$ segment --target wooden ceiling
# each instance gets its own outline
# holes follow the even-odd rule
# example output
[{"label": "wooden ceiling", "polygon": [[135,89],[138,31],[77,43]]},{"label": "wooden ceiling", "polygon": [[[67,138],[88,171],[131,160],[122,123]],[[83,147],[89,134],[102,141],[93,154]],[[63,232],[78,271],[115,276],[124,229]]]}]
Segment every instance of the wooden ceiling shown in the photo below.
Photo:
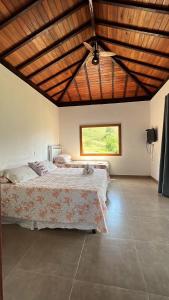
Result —
[{"label": "wooden ceiling", "polygon": [[[150,100],[153,96],[169,78],[169,0],[120,0],[116,1],[112,0],[24,0],[0,0],[0,62],[10,70],[55,104],[59,106],[70,106],[75,105],[113,103]],[[92,44],[96,39],[100,49],[116,52],[116,57],[101,57],[99,65],[94,65],[90,62],[85,64],[88,53],[82,42],[87,41]]]}]

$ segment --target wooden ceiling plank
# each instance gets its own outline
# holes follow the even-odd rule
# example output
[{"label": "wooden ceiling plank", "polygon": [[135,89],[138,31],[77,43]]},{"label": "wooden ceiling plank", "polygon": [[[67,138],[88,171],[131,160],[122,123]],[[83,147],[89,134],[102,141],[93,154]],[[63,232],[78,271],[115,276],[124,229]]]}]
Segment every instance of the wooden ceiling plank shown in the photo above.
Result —
[{"label": "wooden ceiling plank", "polygon": [[67,90],[67,94],[69,101],[70,102],[71,102],[71,98],[68,91]]},{"label": "wooden ceiling plank", "polygon": [[63,69],[60,71],[45,79],[41,81],[36,85],[39,86],[58,76],[66,71],[70,70],[70,69],[78,64],[79,64],[82,60],[83,59],[79,60]]},{"label": "wooden ceiling plank", "polygon": [[69,102],[62,102],[58,103],[58,101],[56,102],[58,107],[73,106],[91,105],[102,104],[110,104],[123,103],[132,102],[147,101],[151,100],[152,96],[151,94],[151,96],[147,96],[131,97],[122,98],[106,99],[101,100],[87,101],[72,101],[71,103]]},{"label": "wooden ceiling plank", "polygon": [[88,73],[87,68],[85,63],[84,65],[84,69],[86,77],[87,84],[90,98],[91,101],[92,99],[92,97],[90,85]]},{"label": "wooden ceiling plank", "polygon": [[113,45],[121,46],[126,48],[145,53],[150,53],[148,54],[154,55],[159,57],[163,57],[169,59],[169,54],[167,53],[162,52],[147,48],[145,48],[131,44],[125,43],[127,42],[122,42],[117,40],[111,39],[103,36],[97,35],[97,39]]},{"label": "wooden ceiling plank", "polygon": [[71,76],[63,80],[49,88],[43,91],[48,92],[62,84],[71,79]]},{"label": "wooden ceiling plank", "polygon": [[82,100],[81,97],[77,83],[75,77],[74,77],[73,81],[75,85],[76,90],[79,97],[80,101]]},{"label": "wooden ceiling plank", "polygon": [[6,61],[1,59],[0,58],[0,63],[3,65],[12,72],[16,75],[21,79],[31,86],[33,88],[36,90],[50,101],[54,104],[56,105],[56,101],[53,100],[52,97],[50,97],[47,93],[42,90],[35,84],[24,76],[21,72],[17,71],[16,68],[15,68],[10,64]]},{"label": "wooden ceiling plank", "polygon": [[138,84],[136,87],[135,93],[135,97],[137,97],[138,96],[139,86]]},{"label": "wooden ceiling plank", "polygon": [[138,9],[143,10],[154,13],[167,14],[169,13],[169,6],[167,5],[158,5],[153,3],[137,2],[122,0],[94,0],[94,2],[99,3],[116,6],[117,7],[121,7],[133,9],[138,10]]},{"label": "wooden ceiling plank", "polygon": [[152,35],[159,38],[159,37],[164,38],[169,38],[169,33],[168,31],[164,31],[147,28],[135,26],[134,25],[126,24],[115,22],[109,20],[105,20],[98,18],[96,20],[96,24],[99,25],[104,26],[109,28],[113,28],[127,31],[132,32],[130,31],[134,32],[146,34]]},{"label": "wooden ceiling plank", "polygon": [[39,74],[38,75],[43,71],[47,69],[51,66],[55,64],[59,61],[63,59],[71,54],[76,51],[82,48],[83,47],[85,46],[82,44],[79,45],[73,48],[67,52],[53,60],[47,64],[40,68],[35,71],[27,76],[27,78],[32,79],[35,75]]},{"label": "wooden ceiling plank", "polygon": [[71,38],[75,36],[91,26],[91,22],[89,21],[86,22],[77,28],[68,33],[68,34],[60,39],[59,39],[44,49],[34,55],[16,66],[16,69],[19,70],[20,70],[25,67],[29,65],[34,62],[40,58],[44,55],[55,49],[60,46],[65,42],[69,40]]},{"label": "wooden ceiling plank", "polygon": [[63,89],[59,91],[52,95],[51,97],[54,97],[59,94],[63,92],[65,90]]},{"label": "wooden ceiling plank", "polygon": [[33,40],[46,32],[62,21],[70,16],[78,10],[86,5],[87,1],[85,0],[84,0],[79,3],[77,3],[70,8],[65,11],[61,14],[50,21],[35,31],[25,37],[21,40],[15,44],[11,46],[11,47],[4,51],[0,54],[1,57],[4,58],[12,53],[16,51],[21,47],[22,47],[28,43],[29,42],[33,41]]},{"label": "wooden ceiling plank", "polygon": [[162,79],[161,78],[150,75],[144,73],[133,71],[130,72],[133,73],[133,74],[141,76],[147,78],[161,82],[164,80]]},{"label": "wooden ceiling plank", "polygon": [[128,81],[128,74],[126,73],[125,81],[124,88],[123,98],[126,98],[127,87]]},{"label": "wooden ceiling plank", "polygon": [[112,59],[112,98],[114,98],[114,91],[115,77],[115,73],[114,62]]},{"label": "wooden ceiling plank", "polygon": [[16,20],[16,19],[24,14],[29,10],[38,4],[39,0],[30,0],[29,3],[28,3],[24,6],[15,11],[12,15],[5,19],[4,21],[0,22],[0,30],[1,30],[11,23],[12,22]]},{"label": "wooden ceiling plank", "polygon": [[114,56],[113,58],[118,65],[127,73],[130,75],[130,76],[136,83],[137,84],[145,91],[147,95],[150,95],[151,93],[147,87],[145,87],[145,86],[135,75],[131,73],[127,66],[122,62],[116,58]]},{"label": "wooden ceiling plank", "polygon": [[[125,74],[126,72],[136,83],[138,85],[145,91],[147,95],[150,95],[150,91],[144,86],[145,85],[141,83],[135,75],[131,73],[127,66],[120,60],[115,57],[117,56],[112,57],[112,58],[120,67],[124,72],[125,70]],[[99,42],[100,46],[106,51],[110,51],[111,50],[100,41]]]},{"label": "wooden ceiling plank", "polygon": [[165,85],[165,82],[166,84],[169,79],[169,75],[166,79],[167,80],[164,80],[160,86],[159,86],[157,91],[153,94],[153,97],[157,94],[160,89]]},{"label": "wooden ceiling plank", "polygon": [[100,89],[101,99],[103,99],[103,95],[102,86],[101,73],[100,64],[99,62],[98,67],[99,79],[99,83]]},{"label": "wooden ceiling plank", "polygon": [[86,52],[84,56],[83,57],[83,58],[77,67],[71,79],[66,86],[63,93],[62,94],[59,98],[57,102],[58,103],[60,103],[68,89],[71,84],[76,76],[77,76],[81,68],[85,62],[85,61],[88,56],[88,52]]},{"label": "wooden ceiling plank", "polygon": [[169,68],[161,66],[155,65],[150,63],[144,62],[146,61],[141,61],[126,57],[117,55],[116,57],[121,60],[125,60],[125,61],[141,65],[146,67],[150,67],[149,68],[164,72],[168,72],[169,74]]},{"label": "wooden ceiling plank", "polygon": [[152,87],[158,89],[158,86],[144,82],[142,82],[143,84],[149,87]]}]

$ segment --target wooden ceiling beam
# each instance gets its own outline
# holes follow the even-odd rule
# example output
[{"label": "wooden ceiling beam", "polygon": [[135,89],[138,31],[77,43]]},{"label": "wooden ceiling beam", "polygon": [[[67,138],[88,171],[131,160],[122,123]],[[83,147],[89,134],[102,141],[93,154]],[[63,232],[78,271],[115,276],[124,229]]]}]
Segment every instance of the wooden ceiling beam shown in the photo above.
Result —
[{"label": "wooden ceiling beam", "polygon": [[71,103],[69,102],[59,102],[58,104],[58,101],[56,102],[58,107],[74,106],[91,105],[108,104],[124,103],[131,102],[147,101],[151,100],[152,96],[152,95],[150,96],[141,96],[135,97],[117,98],[100,100],[86,101],[72,101]]},{"label": "wooden ceiling beam", "polygon": [[92,33],[93,37],[97,36],[96,35],[96,32],[95,19],[94,13],[93,2],[92,0],[88,0],[90,13],[91,18],[92,30],[93,35]]},{"label": "wooden ceiling beam", "polygon": [[137,60],[123,56],[119,55],[116,56],[116,57],[121,60],[126,60],[124,61],[130,62],[136,64],[138,64],[142,66],[148,67],[152,69],[156,69],[155,70],[169,73],[169,68],[165,67],[152,64],[148,63],[144,61]]},{"label": "wooden ceiling beam", "polygon": [[135,26],[133,25],[120,23],[111,21],[98,18],[96,18],[96,24],[99,25],[104,26],[110,28],[123,30],[136,33],[142,33],[147,35],[148,34],[152,36],[152,35],[159,38],[169,38],[169,33],[168,31],[164,31],[158,30],[142,27]]},{"label": "wooden ceiling beam", "polygon": [[155,85],[144,82],[142,82],[144,85],[148,87],[152,87],[158,89],[159,87]]},{"label": "wooden ceiling beam", "polygon": [[63,89],[57,92],[51,96],[52,98],[61,93],[65,90]]},{"label": "wooden ceiling beam", "polygon": [[132,73],[136,75],[137,75],[147,78],[161,82],[164,80],[162,79],[161,78],[146,74],[146,73],[137,72],[132,70],[130,70],[131,72]]},{"label": "wooden ceiling beam", "polygon": [[71,79],[71,76],[63,80],[49,88],[44,90],[44,91],[48,93],[50,91],[59,86],[67,81]]},{"label": "wooden ceiling beam", "polygon": [[3,21],[1,22],[0,23],[0,30],[1,30],[14,21],[19,17],[26,13],[29,10],[38,4],[39,0],[30,0],[26,5],[21,7],[21,8],[18,9]]},{"label": "wooden ceiling beam", "polygon": [[86,22],[77,28],[68,33],[68,34],[60,39],[57,40],[44,49],[34,55],[16,66],[16,69],[19,70],[20,70],[31,64],[46,54],[47,54],[53,50],[54,50],[70,39],[74,37],[78,34],[80,33],[91,26],[91,22],[89,21]]},{"label": "wooden ceiling beam", "polygon": [[103,4],[112,5],[112,6],[128,8],[129,9],[142,10],[154,13],[167,14],[168,14],[169,10],[169,5],[159,5],[152,3],[138,2],[134,2],[130,0],[129,1],[123,0],[94,0],[94,2]]},{"label": "wooden ceiling beam", "polygon": [[140,52],[146,53],[160,57],[166,58],[169,59],[169,54],[164,52],[162,52],[147,48],[144,48],[136,45],[125,43],[127,42],[122,42],[117,40],[111,39],[110,38],[99,35],[97,35],[97,39],[103,41],[112,45],[118,46],[133,50]]},{"label": "wooden ceiling beam", "polygon": [[[76,51],[84,47],[84,44],[82,43],[66,52],[62,55],[53,60],[40,68],[36,70],[32,73],[27,76],[27,78],[32,79],[35,75],[39,74],[38,75],[43,71],[50,67],[51,66],[52,66],[61,60],[65,58],[71,54],[72,54]],[[92,41],[91,40],[91,38],[86,41],[88,42]]]},{"label": "wooden ceiling beam", "polygon": [[[115,62],[116,63],[120,66],[120,68],[132,78],[136,83],[138,85],[144,90],[147,95],[150,95],[150,90],[149,92],[148,88],[145,87],[135,75],[131,73],[127,66],[120,60],[115,57],[117,56],[113,56],[112,58]],[[111,50],[100,41],[99,42],[100,46],[106,51],[110,51]]]},{"label": "wooden ceiling beam", "polygon": [[39,69],[28,75],[27,78],[31,79],[37,75],[38,75],[42,74],[40,73],[47,69],[51,66],[55,65],[56,63],[65,58],[69,55],[73,53],[73,52],[78,50],[82,48],[83,47],[85,46],[82,44],[79,45],[72,49],[60,56],[55,59],[42,67]]},{"label": "wooden ceiling beam", "polygon": [[147,95],[150,95],[151,94],[150,90],[146,87],[145,86],[134,74],[132,74],[128,68],[129,67],[124,66],[126,65],[122,63],[124,62],[122,62],[115,57],[112,58],[115,60],[115,61],[121,68],[122,69],[127,73],[128,73],[128,74],[136,83],[137,84],[144,90]]},{"label": "wooden ceiling beam", "polygon": [[88,52],[86,52],[84,56],[83,57],[83,58],[80,63],[77,67],[73,75],[72,76],[71,80],[69,81],[65,88],[63,93],[62,94],[59,98],[57,102],[57,104],[61,102],[61,101],[68,89],[71,84],[76,76],[77,76],[81,68],[85,62],[87,57],[88,57]]},{"label": "wooden ceiling beam", "polygon": [[73,14],[78,10],[83,7],[87,4],[87,1],[85,0],[81,1],[81,2],[74,5],[70,8],[68,9],[58,16],[46,23],[41,27],[35,31],[31,33],[15,44],[11,46],[11,47],[4,51],[0,54],[1,57],[4,58],[9,55],[16,51],[20,48],[24,46],[28,43],[33,41],[35,39],[48,31],[59,23],[63,21],[67,18],[71,16]]},{"label": "wooden ceiling beam", "polygon": [[154,94],[153,92],[153,97],[157,94],[160,89],[166,84],[169,79],[169,75],[162,83],[155,92]]},{"label": "wooden ceiling beam", "polygon": [[50,80],[57,77],[58,76],[63,73],[70,70],[71,68],[75,66],[81,62],[82,62],[82,58],[81,60],[79,60],[68,66],[60,71],[45,79],[41,81],[36,85],[39,86],[40,86],[44,84]]}]

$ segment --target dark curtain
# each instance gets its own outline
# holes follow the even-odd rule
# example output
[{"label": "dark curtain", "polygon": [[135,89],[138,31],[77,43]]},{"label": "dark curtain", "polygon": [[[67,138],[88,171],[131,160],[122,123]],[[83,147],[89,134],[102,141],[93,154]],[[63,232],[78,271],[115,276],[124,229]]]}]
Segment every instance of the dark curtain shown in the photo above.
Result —
[{"label": "dark curtain", "polygon": [[164,117],[163,126],[162,142],[161,149],[160,172],[159,175],[159,183],[158,192],[167,197],[169,197],[169,95],[167,95],[165,101]]}]

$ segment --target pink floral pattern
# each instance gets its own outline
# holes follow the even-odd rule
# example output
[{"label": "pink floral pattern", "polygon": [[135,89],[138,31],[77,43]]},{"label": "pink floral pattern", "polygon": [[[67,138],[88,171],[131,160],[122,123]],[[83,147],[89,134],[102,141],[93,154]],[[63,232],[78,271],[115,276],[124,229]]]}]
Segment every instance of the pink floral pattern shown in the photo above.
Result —
[{"label": "pink floral pattern", "polygon": [[45,175],[20,184],[7,184],[1,185],[2,216],[19,218],[25,220],[40,221],[44,221],[58,223],[72,224],[73,222],[75,228],[77,223],[82,223],[91,225],[95,225],[98,231],[103,232],[107,231],[105,220],[106,206],[107,175],[105,170],[95,170],[94,174],[87,176],[82,176],[82,169],[73,169],[57,169],[54,171]]}]

